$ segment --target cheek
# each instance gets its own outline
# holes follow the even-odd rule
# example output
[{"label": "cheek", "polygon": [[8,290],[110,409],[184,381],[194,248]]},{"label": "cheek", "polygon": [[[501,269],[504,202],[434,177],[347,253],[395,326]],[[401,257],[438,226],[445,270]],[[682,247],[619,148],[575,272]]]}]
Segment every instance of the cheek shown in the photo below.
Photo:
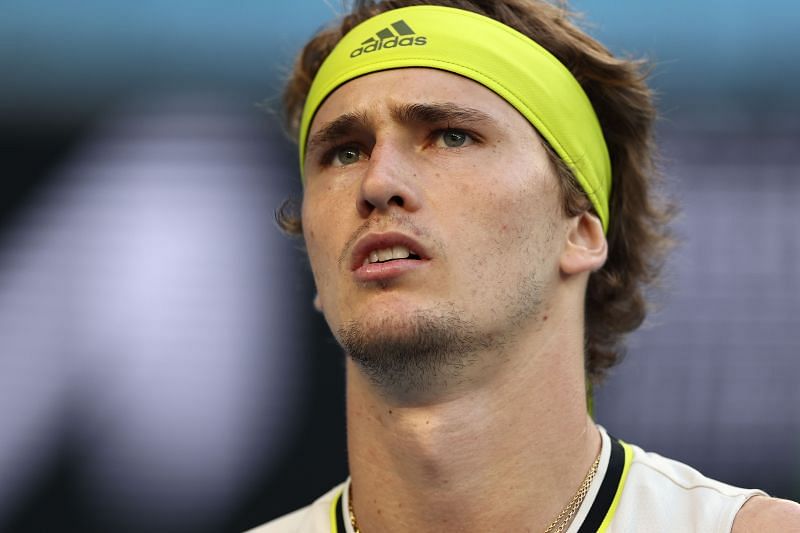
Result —
[{"label": "cheek", "polygon": [[555,178],[535,168],[527,173],[519,169],[509,172],[507,166],[503,175],[485,171],[480,182],[462,184],[454,197],[460,214],[455,230],[460,234],[452,240],[469,244],[470,261],[475,273],[490,271],[503,272],[525,270],[535,265],[557,264],[554,234],[561,216],[557,185],[552,182]]},{"label": "cheek", "polygon": [[[328,287],[327,278],[331,276],[335,270],[338,258],[334,245],[337,241],[334,232],[338,224],[326,214],[330,212],[325,205],[306,199],[303,205],[302,217],[304,241],[318,291],[322,292]],[[308,208],[309,204],[314,208]]]}]

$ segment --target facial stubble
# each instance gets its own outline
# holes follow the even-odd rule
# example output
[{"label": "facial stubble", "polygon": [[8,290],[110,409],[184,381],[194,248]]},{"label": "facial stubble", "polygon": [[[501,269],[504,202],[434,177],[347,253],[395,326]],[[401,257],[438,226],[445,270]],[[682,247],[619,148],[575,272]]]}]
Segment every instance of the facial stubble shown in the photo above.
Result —
[{"label": "facial stubble", "polygon": [[430,311],[417,311],[410,315],[400,317],[386,316],[368,326],[360,322],[352,321],[340,328],[337,336],[345,351],[360,367],[375,385],[381,389],[402,394],[429,391],[435,387],[440,387],[458,379],[462,371],[474,358],[478,351],[488,349],[490,344],[474,335],[475,326],[454,313],[436,314]]},{"label": "facial stubble", "polygon": [[504,310],[509,328],[502,332],[489,332],[481,330],[476,321],[465,318],[466,313],[460,312],[451,304],[437,310],[419,310],[401,315],[387,315],[368,322],[352,320],[337,329],[337,338],[345,351],[376,387],[394,396],[403,397],[416,396],[439,392],[465,380],[466,370],[478,362],[487,353],[499,354],[505,346],[514,341],[515,333],[526,322],[539,314],[542,304],[542,286],[532,274],[528,279],[522,280],[513,295],[505,299]]}]

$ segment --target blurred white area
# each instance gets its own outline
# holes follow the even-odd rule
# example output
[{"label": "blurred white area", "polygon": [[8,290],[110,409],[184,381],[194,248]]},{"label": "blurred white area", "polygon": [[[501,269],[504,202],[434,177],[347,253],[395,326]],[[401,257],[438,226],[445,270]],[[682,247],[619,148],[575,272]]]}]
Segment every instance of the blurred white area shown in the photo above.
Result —
[{"label": "blurred white area", "polygon": [[292,430],[288,417],[304,395],[299,377],[305,346],[298,342],[297,315],[299,290],[289,269],[297,269],[290,256],[296,245],[280,235],[273,221],[273,210],[286,195],[291,178],[283,165],[287,158],[269,139],[257,109],[233,109],[221,99],[183,97],[138,103],[110,116],[15,227],[0,252],[0,522],[58,447],[68,443],[79,453],[82,497],[107,502],[107,514],[134,517],[159,529],[175,518],[186,526],[187,515],[202,525],[224,516],[247,488],[252,476],[276,461]]}]

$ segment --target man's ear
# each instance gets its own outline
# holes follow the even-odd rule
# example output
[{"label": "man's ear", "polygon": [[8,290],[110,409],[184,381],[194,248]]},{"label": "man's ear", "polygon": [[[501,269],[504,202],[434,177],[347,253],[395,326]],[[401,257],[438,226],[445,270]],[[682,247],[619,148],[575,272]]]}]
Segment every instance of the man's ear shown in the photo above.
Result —
[{"label": "man's ear", "polygon": [[322,312],[323,310],[321,300],[318,293],[315,293],[315,295],[313,299],[313,303],[314,307],[317,311]]},{"label": "man's ear", "polygon": [[560,261],[561,272],[569,275],[599,270],[604,264],[607,258],[608,248],[601,220],[595,215],[587,211],[569,220],[567,239]]}]

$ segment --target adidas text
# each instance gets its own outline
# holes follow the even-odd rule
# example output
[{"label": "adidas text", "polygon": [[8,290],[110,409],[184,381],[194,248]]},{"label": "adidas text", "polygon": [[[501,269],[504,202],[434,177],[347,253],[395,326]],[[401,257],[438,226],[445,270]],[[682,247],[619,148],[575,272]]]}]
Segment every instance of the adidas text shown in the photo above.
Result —
[{"label": "adidas text", "polygon": [[413,37],[409,36],[405,37],[396,37],[380,41],[375,41],[365,46],[360,47],[352,51],[350,55],[351,59],[360,56],[358,55],[374,52],[383,49],[387,49],[402,46],[424,46],[427,42],[426,37],[422,36]]},{"label": "adidas text", "polygon": [[360,47],[355,49],[351,52],[350,57],[354,58],[364,54],[386,49],[405,46],[423,46],[428,42],[425,36],[417,36],[413,29],[403,20],[401,19],[380,30],[373,36],[362,42]]}]

